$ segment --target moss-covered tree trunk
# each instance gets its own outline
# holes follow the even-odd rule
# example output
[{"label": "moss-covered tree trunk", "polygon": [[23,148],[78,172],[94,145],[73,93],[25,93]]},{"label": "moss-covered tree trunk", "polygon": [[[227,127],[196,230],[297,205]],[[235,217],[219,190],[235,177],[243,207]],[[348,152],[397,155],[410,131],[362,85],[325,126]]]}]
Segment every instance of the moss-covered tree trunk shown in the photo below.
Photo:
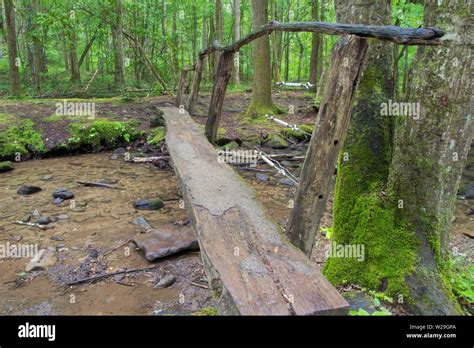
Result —
[{"label": "moss-covered tree trunk", "polygon": [[[269,35],[265,35],[257,39],[252,42],[253,76],[252,96],[250,105],[246,113],[252,117],[257,117],[266,114],[273,114],[276,110],[271,97],[271,80],[272,82]],[[252,0],[252,31],[255,31],[268,22],[268,0]]]},{"label": "moss-covered tree trunk", "polygon": [[6,37],[8,49],[10,78],[11,90],[12,95],[20,95],[21,91],[21,87],[19,73],[19,60],[17,50],[17,41],[15,25],[15,13],[14,6],[12,0],[4,0],[5,18]]},{"label": "moss-covered tree trunk", "polygon": [[[364,246],[365,256],[363,261],[353,258],[329,258],[324,270],[329,279],[334,283],[358,283],[368,287],[393,290],[404,280],[399,270],[405,267],[404,261],[393,266],[393,259],[406,259],[404,247],[409,242],[405,236],[399,236],[404,232],[392,230],[391,223],[394,217],[384,211],[380,198],[387,182],[391,157],[392,127],[393,119],[381,115],[380,105],[393,97],[393,85],[391,81],[392,51],[391,44],[371,40],[367,65],[362,78],[356,97],[346,141],[340,152],[337,174],[334,202],[334,225],[333,242],[345,245],[359,244]],[[389,25],[391,21],[391,1],[361,0],[353,1],[335,0],[335,7],[338,22],[378,25]]]},{"label": "moss-covered tree trunk", "polygon": [[473,1],[448,1],[438,2],[432,1],[425,6],[425,26],[435,26],[446,31],[446,43],[439,47],[419,47],[408,86],[408,99],[413,102],[420,103],[420,117],[399,117],[397,121],[394,154],[389,184],[395,198],[403,204],[403,209],[399,209],[399,216],[409,223],[415,232],[418,242],[416,271],[407,278],[412,307],[420,314],[454,314],[458,312],[449,285],[450,274],[449,265],[449,235],[457,192],[462,172],[472,140],[471,118],[473,102],[472,95],[472,54],[473,24],[469,17],[473,10]]}]

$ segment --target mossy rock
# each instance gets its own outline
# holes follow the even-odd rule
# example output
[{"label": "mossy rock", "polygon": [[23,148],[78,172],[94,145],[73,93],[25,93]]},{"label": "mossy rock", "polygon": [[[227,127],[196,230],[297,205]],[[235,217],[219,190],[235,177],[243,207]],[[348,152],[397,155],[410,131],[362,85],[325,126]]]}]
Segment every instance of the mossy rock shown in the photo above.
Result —
[{"label": "mossy rock", "polygon": [[5,162],[0,162],[0,173],[2,173],[10,171],[14,169],[14,167],[11,161],[3,161]]},{"label": "mossy rock", "polygon": [[281,149],[286,148],[289,146],[288,144],[282,136],[278,134],[270,134],[266,140],[265,143],[266,146],[276,149]]},{"label": "mossy rock", "polygon": [[235,141],[233,141],[220,147],[220,149],[230,151],[237,149],[239,146],[239,144]]},{"label": "mossy rock", "polygon": [[41,134],[33,128],[34,124],[32,120],[27,119],[16,125],[11,125],[4,131],[0,132],[0,159],[10,159],[18,154],[25,155],[29,153],[43,153],[45,149]]},{"label": "mossy rock", "polygon": [[308,133],[311,134],[314,132],[314,125],[310,125],[302,124],[303,125],[299,125],[299,128],[303,131]]},{"label": "mossy rock", "polygon": [[165,122],[163,118],[163,113],[162,111],[158,109],[157,112],[157,114],[150,117],[150,126],[151,128],[158,127],[163,127],[165,126]]},{"label": "mossy rock", "polygon": [[[287,138],[298,141],[302,141],[309,140],[310,136],[304,132],[306,132],[307,131],[300,131],[294,130],[290,128],[285,128],[281,130],[281,134]],[[311,134],[311,132],[307,132],[309,133]]]},{"label": "mossy rock", "polygon": [[165,140],[166,134],[166,128],[164,127],[157,127],[151,131],[149,136],[147,142],[149,145],[156,145]]},{"label": "mossy rock", "polygon": [[218,309],[214,307],[206,307],[192,313],[193,316],[218,316],[219,314]]}]

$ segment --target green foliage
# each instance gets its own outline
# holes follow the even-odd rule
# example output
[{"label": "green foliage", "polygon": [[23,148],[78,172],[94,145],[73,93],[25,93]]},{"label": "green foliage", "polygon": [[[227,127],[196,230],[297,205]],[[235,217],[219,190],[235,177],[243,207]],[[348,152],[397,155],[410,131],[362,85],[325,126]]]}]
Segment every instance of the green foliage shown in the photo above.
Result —
[{"label": "green foliage", "polygon": [[334,229],[333,227],[328,227],[326,228],[320,227],[320,231],[325,233],[325,238],[329,240],[331,240],[331,239],[333,235]]},{"label": "green foliage", "polygon": [[11,161],[2,161],[4,162],[0,162],[0,173],[6,172],[10,171],[14,169],[14,167]]},{"label": "green foliage", "polygon": [[166,134],[166,128],[162,126],[158,127],[157,127],[151,130],[149,135],[148,136],[147,143],[150,145],[157,145],[162,142],[165,138]]},{"label": "green foliage", "polygon": [[450,282],[454,293],[457,296],[461,303],[467,306],[472,306],[474,303],[474,266],[465,259],[465,257],[457,257],[452,261],[451,270],[451,278]]},{"label": "green foliage", "polygon": [[127,123],[115,121],[108,121],[103,120],[99,121],[96,121],[89,124],[78,124],[74,123],[69,125],[71,136],[68,140],[67,146],[71,149],[98,150],[102,148],[111,148],[124,143],[128,143],[138,138],[143,135],[143,132],[136,130],[136,123],[132,122]]},{"label": "green foliage", "polygon": [[17,125],[13,125],[9,127],[4,131],[0,132],[0,159],[13,158],[17,152],[23,155],[30,153],[35,154],[44,152],[45,148],[41,134],[33,128],[34,122],[28,119],[22,121]]}]

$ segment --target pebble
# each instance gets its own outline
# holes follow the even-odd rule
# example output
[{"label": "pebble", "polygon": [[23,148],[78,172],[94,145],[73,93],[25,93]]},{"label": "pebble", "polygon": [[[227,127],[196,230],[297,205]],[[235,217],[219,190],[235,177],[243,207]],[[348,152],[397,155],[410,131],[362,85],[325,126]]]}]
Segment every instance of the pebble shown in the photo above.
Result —
[{"label": "pebble", "polygon": [[65,201],[63,199],[58,197],[59,198],[55,198],[53,201],[53,204],[58,205],[59,205]]},{"label": "pebble", "polygon": [[269,180],[269,177],[266,175],[261,173],[257,173],[256,176],[257,180],[261,182],[265,182]]},{"label": "pebble", "polygon": [[67,214],[60,214],[58,217],[59,220],[65,220],[69,219],[69,215]]},{"label": "pebble", "polygon": [[54,198],[60,198],[64,200],[74,198],[74,194],[70,191],[64,188],[59,188],[54,190],[53,195]]},{"label": "pebble", "polygon": [[43,181],[48,181],[52,179],[53,177],[53,175],[45,175],[40,179]]},{"label": "pebble", "polygon": [[41,216],[41,218],[40,216],[36,222],[37,224],[42,225],[46,225],[50,223],[51,221],[49,217],[45,216]]},{"label": "pebble", "polygon": [[37,209],[36,209],[32,211],[32,216],[38,218],[36,217],[40,217],[40,215],[41,215]]},{"label": "pebble", "polygon": [[295,186],[295,183],[291,180],[287,178],[283,178],[285,179],[281,179],[278,181],[282,184],[283,184],[287,186]]},{"label": "pebble", "polygon": [[60,236],[56,235],[54,235],[50,237],[51,240],[58,241],[64,241],[64,238]]},{"label": "pebble", "polygon": [[118,155],[116,154],[114,154],[110,156],[110,159],[113,160],[117,160],[118,159]]}]

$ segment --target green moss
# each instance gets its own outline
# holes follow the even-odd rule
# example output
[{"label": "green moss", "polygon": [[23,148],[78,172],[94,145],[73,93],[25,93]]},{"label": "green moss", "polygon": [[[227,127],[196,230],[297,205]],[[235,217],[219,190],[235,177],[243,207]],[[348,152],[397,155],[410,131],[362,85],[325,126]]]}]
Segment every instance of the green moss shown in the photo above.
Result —
[{"label": "green moss", "polygon": [[236,141],[233,141],[220,147],[219,148],[223,150],[231,151],[236,149],[240,146],[239,145]]},{"label": "green moss", "polygon": [[[405,277],[414,271],[417,260],[417,244],[414,235],[409,226],[397,220],[397,205],[390,203],[390,198],[381,196],[380,191],[380,186],[374,185],[371,189],[372,193],[359,195],[356,199],[352,208],[344,211],[345,217],[335,222],[335,230],[331,240],[339,244],[359,244],[364,245],[365,256],[363,261],[353,258],[342,258],[330,257],[324,268],[324,273],[331,282],[336,285],[352,283],[358,284],[369,288],[378,289],[385,280],[387,294],[408,296]],[[338,213],[341,214],[341,206],[335,206],[335,210],[339,209]],[[342,220],[345,224],[340,226]]]},{"label": "green moss", "polygon": [[286,148],[288,147],[288,143],[278,134],[270,134],[266,140],[265,141],[265,145],[272,148],[279,149]]},{"label": "green moss", "polygon": [[8,114],[4,113],[0,113],[0,125],[7,125],[11,124],[17,120],[15,119],[17,119],[15,115]]},{"label": "green moss", "polygon": [[311,134],[314,132],[314,125],[310,125],[302,124],[303,125],[299,125],[299,128],[303,131],[308,133]]},{"label": "green moss", "polygon": [[6,172],[10,171],[14,169],[13,165],[11,161],[3,161],[5,162],[0,162],[0,173]]},{"label": "green moss", "polygon": [[254,102],[251,102],[250,106],[249,106],[244,115],[247,117],[254,119],[265,117],[265,115],[285,114],[285,110],[284,110],[275,104],[270,105],[261,105]]},{"label": "green moss", "polygon": [[166,128],[164,127],[158,127],[150,131],[150,133],[148,137],[147,143],[151,145],[156,145],[160,143],[165,139],[166,135]]},{"label": "green moss", "polygon": [[13,158],[18,153],[24,155],[28,153],[41,153],[45,151],[45,147],[40,133],[33,128],[34,122],[28,119],[22,121],[17,125],[13,125],[9,127],[4,131],[0,132],[0,159]]},{"label": "green moss", "polygon": [[219,314],[218,309],[214,307],[206,307],[192,313],[193,316],[218,316]]},{"label": "green moss", "polygon": [[309,126],[305,125],[302,125],[298,128],[302,130],[300,131],[294,130],[291,128],[284,128],[281,130],[281,134],[282,134],[287,138],[294,140],[301,141],[309,140],[310,139],[310,135],[308,134],[312,134],[313,130],[313,128]]},{"label": "green moss", "polygon": [[143,132],[136,129],[136,122],[130,122],[126,123],[124,122],[100,120],[101,121],[95,121],[89,124],[70,124],[69,127],[71,134],[67,144],[70,149],[98,150],[102,147],[109,148],[132,141],[143,135]]}]

